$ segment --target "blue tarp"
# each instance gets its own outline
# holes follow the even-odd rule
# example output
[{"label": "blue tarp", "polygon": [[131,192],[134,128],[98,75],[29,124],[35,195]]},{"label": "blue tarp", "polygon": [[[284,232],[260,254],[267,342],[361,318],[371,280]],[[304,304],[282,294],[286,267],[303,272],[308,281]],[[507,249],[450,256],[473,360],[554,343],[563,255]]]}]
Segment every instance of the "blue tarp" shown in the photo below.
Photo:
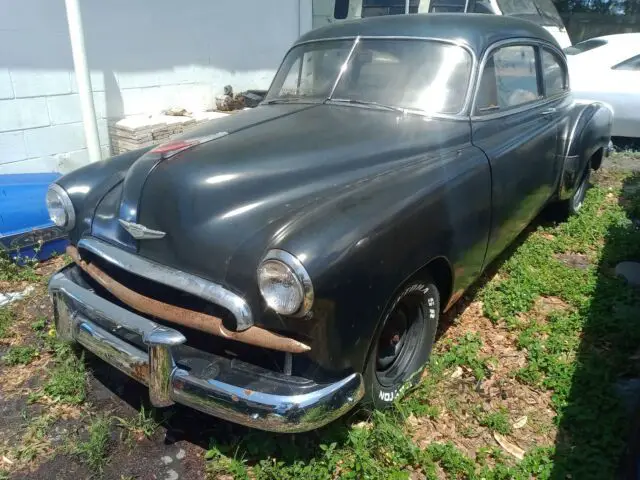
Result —
[{"label": "blue tarp", "polygon": [[54,225],[49,218],[45,203],[46,192],[49,184],[56,180],[60,175],[56,173],[39,173],[35,174],[20,174],[0,175],[0,249],[8,252],[12,258],[23,257],[31,259],[35,258],[41,260],[48,258],[54,253],[62,253],[67,245],[67,241],[62,230]]}]

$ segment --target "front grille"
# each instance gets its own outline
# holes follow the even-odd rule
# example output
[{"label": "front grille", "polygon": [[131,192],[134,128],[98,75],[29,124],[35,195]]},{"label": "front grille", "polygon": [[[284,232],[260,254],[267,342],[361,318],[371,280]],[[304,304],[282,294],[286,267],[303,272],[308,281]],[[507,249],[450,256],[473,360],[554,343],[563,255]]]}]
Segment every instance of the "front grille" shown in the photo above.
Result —
[{"label": "front grille", "polygon": [[[88,275],[80,271],[82,281],[92,288],[97,294],[110,301],[137,314],[150,319],[157,323],[180,331],[187,339],[186,345],[201,351],[230,358],[236,358],[241,361],[274,371],[283,372],[285,353],[245,344],[186,327],[144,314],[123,303],[111,294]],[[100,257],[83,249],[81,255],[83,259],[94,264],[118,282],[142,295],[169,304],[221,318],[225,327],[231,330],[235,330],[235,318],[228,310],[189,293],[173,288],[134,274],[114,265]],[[141,338],[120,332],[113,332],[121,338],[141,348],[145,348]]]}]

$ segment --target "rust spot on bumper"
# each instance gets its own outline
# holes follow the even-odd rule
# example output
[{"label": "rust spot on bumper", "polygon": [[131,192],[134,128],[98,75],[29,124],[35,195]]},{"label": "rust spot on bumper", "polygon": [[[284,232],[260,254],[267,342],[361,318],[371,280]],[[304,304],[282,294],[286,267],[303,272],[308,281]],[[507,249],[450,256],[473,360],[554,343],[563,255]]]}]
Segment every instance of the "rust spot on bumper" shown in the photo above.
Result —
[{"label": "rust spot on bumper", "polygon": [[148,383],[149,379],[149,368],[148,364],[132,364],[130,372],[134,379],[144,384]]}]

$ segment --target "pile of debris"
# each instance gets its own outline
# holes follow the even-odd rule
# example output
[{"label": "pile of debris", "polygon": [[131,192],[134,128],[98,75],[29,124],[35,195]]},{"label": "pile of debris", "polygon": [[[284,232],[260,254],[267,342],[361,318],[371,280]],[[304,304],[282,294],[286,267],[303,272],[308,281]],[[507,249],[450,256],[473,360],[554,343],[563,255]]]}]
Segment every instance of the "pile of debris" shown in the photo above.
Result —
[{"label": "pile of debris", "polygon": [[265,90],[247,90],[234,95],[232,85],[228,85],[224,87],[224,94],[216,97],[216,108],[220,111],[228,111],[239,110],[249,108],[254,108],[265,98],[267,91]]},{"label": "pile of debris", "polygon": [[115,155],[166,141],[171,138],[210,120],[226,116],[227,113],[211,111],[189,113],[182,109],[172,109],[159,114],[130,116],[114,122],[109,125],[109,132],[112,154]]}]

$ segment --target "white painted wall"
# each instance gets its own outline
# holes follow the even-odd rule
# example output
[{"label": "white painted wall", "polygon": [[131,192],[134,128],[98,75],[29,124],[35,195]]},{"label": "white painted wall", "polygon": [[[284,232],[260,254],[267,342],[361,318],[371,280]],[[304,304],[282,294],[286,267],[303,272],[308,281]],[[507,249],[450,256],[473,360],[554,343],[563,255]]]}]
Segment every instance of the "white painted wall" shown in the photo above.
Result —
[{"label": "white painted wall", "polygon": [[[267,88],[285,52],[296,38],[311,27],[311,0],[279,0],[273,3],[262,0],[106,0],[83,0],[81,4],[88,62],[90,68],[103,157],[109,155],[107,118],[117,119],[129,114],[152,113],[175,105],[195,110],[211,108],[225,85],[230,84],[238,91],[249,88]],[[0,174],[51,171],[67,172],[88,162],[63,0],[0,0]]]}]

